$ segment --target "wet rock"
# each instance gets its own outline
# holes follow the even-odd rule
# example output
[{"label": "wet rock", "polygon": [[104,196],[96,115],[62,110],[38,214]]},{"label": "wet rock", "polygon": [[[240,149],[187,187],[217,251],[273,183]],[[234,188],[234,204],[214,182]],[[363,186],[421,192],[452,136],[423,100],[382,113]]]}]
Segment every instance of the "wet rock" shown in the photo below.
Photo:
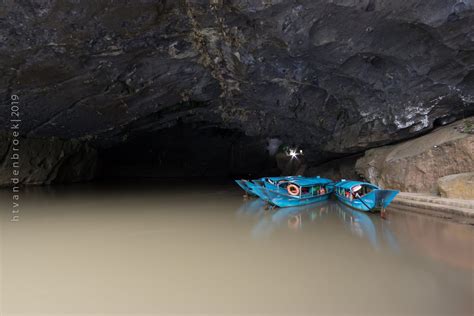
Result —
[{"label": "wet rock", "polygon": [[[19,143],[17,147],[12,144],[12,137],[4,133],[0,133],[0,155],[1,161],[0,182],[0,186],[10,186],[12,183],[12,178],[18,178],[20,184],[41,184],[64,183],[70,183],[90,180],[94,178],[97,167],[97,151],[85,143],[75,140],[63,140],[56,138],[19,138]],[[19,176],[13,175],[13,170],[17,168],[13,164],[14,161],[19,161]],[[12,159],[14,154],[19,154],[19,159]]]},{"label": "wet rock", "polygon": [[410,192],[419,192],[438,193],[438,187],[437,182],[439,178],[449,175],[474,171],[474,134],[460,132],[466,119],[440,128],[426,135],[396,145],[377,148],[366,151],[364,156],[357,161],[356,170],[361,176],[369,181],[385,188],[390,188]]},{"label": "wet rock", "polygon": [[474,200],[474,172],[467,173],[455,174],[439,178],[437,182],[439,191],[442,197],[453,198],[466,199],[470,199]]}]

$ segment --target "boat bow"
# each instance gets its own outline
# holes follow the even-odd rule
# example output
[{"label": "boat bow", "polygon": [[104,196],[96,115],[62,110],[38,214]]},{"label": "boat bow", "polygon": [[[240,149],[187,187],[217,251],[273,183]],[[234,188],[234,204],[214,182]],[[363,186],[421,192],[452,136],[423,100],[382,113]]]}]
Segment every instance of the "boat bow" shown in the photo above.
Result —
[{"label": "boat bow", "polygon": [[399,192],[400,191],[394,190],[388,190],[376,189],[367,194],[360,198],[359,198],[365,205],[369,206],[374,209],[383,209],[387,207],[392,201]]}]

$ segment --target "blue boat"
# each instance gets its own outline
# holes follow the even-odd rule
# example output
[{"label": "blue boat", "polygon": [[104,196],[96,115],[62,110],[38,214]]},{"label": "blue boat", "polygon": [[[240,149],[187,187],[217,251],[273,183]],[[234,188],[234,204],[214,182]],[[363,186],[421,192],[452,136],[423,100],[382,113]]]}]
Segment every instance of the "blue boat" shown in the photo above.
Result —
[{"label": "blue boat", "polygon": [[338,200],[342,203],[361,211],[376,211],[385,209],[400,191],[395,190],[384,190],[372,184],[358,181],[349,181],[343,180],[335,185],[334,193]]},{"label": "blue boat", "polygon": [[301,178],[301,176],[287,176],[283,177],[265,177],[253,180],[247,180],[243,179],[239,180],[234,180],[248,195],[255,196],[265,199],[265,196],[261,194],[261,192],[256,188],[262,187],[266,187],[272,189],[278,189],[278,184],[282,182],[289,181],[289,180]]},{"label": "blue boat", "polygon": [[235,180],[235,181],[246,193],[247,194],[251,196],[258,196],[253,189],[254,185],[251,180],[248,180],[242,179],[240,180]]},{"label": "blue boat", "polygon": [[254,188],[255,190],[260,197],[273,205],[280,207],[290,207],[306,205],[322,201],[328,200],[334,189],[334,183],[328,179],[318,177],[310,178],[300,177],[298,178],[281,181],[272,186],[265,185]]}]

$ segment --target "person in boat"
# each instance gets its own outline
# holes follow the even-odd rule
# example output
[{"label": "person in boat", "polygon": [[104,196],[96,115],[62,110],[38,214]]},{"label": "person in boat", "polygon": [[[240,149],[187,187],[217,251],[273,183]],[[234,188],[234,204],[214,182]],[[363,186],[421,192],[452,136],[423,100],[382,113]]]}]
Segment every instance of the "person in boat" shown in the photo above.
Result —
[{"label": "person in boat", "polygon": [[321,187],[320,191],[320,195],[322,195],[326,194],[326,191],[324,187]]},{"label": "person in boat", "polygon": [[346,197],[351,201],[352,201],[354,197],[353,194],[350,189],[346,191]]},{"label": "person in boat", "polygon": [[367,191],[368,187],[360,185],[357,185],[352,188],[353,199],[360,199],[360,198],[368,193]]},{"label": "person in boat", "polygon": [[363,196],[362,192],[363,188],[361,186],[357,186],[359,187],[354,188],[353,198],[357,199],[361,197],[361,193]]}]

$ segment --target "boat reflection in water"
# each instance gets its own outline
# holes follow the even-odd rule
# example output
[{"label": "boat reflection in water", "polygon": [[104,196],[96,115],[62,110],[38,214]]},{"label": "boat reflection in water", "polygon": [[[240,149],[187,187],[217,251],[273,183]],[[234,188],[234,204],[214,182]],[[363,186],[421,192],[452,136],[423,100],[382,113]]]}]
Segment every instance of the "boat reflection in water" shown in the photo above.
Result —
[{"label": "boat reflection in water", "polygon": [[345,225],[350,229],[351,233],[361,238],[367,238],[372,246],[377,249],[379,249],[379,245],[377,239],[377,231],[375,226],[369,215],[352,209],[346,205],[340,204],[335,211],[337,211],[338,216],[342,219]]},{"label": "boat reflection in water", "polygon": [[270,207],[267,203],[260,199],[247,201],[238,209],[237,214],[257,217],[258,221],[252,231],[252,235],[257,238],[268,236],[274,231],[282,228],[294,230],[299,230],[303,227],[303,223],[314,222],[317,218],[321,218],[324,214],[328,214],[329,206],[332,203],[327,201],[316,204],[297,207],[277,208]]},{"label": "boat reflection in water", "polygon": [[239,208],[238,213],[255,216],[258,222],[252,230],[252,236],[258,238],[269,236],[277,231],[298,231],[304,229],[313,229],[317,231],[323,229],[330,229],[332,235],[343,234],[347,232],[361,240],[367,241],[373,249],[379,250],[386,249],[394,253],[419,254],[455,268],[468,269],[474,269],[472,243],[466,242],[466,240],[472,239],[472,227],[421,215],[395,211],[390,211],[387,219],[383,220],[376,214],[358,211],[335,201],[327,201],[305,206],[274,209],[269,209],[263,201],[256,199],[247,202]]},{"label": "boat reflection in water", "polygon": [[335,207],[339,216],[350,229],[351,232],[361,238],[366,238],[375,249],[380,250],[380,242],[386,243],[392,251],[399,252],[399,246],[395,236],[390,228],[391,222],[388,220],[381,220],[378,215],[357,211],[343,204],[339,204]]},{"label": "boat reflection in water", "polygon": [[266,204],[268,204],[266,202],[260,199],[252,199],[243,203],[241,207],[238,209],[237,214],[240,215],[253,215],[258,216],[264,213]]},{"label": "boat reflection in water", "polygon": [[384,242],[394,251],[398,251],[399,247],[396,239],[390,228],[390,221],[381,221],[378,215],[361,212],[340,203],[336,203],[333,201],[327,201],[315,204],[297,207],[270,209],[261,199],[256,199],[244,203],[238,210],[238,214],[244,214],[258,216],[258,222],[252,231],[252,235],[257,238],[268,236],[276,230],[281,229],[300,230],[307,225],[312,225],[321,224],[327,221],[332,223],[335,217],[351,234],[363,239],[367,240],[374,249],[380,249],[380,242]]}]

